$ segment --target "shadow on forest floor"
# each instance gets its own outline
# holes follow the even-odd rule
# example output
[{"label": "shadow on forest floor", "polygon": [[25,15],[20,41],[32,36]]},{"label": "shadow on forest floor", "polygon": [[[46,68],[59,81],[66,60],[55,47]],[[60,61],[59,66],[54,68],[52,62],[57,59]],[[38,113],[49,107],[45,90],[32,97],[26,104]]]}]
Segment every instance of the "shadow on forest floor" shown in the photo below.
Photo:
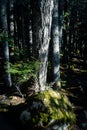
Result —
[{"label": "shadow on forest floor", "polygon": [[8,97],[3,94],[4,95],[0,95],[0,130],[24,130],[21,124],[19,117],[20,113],[23,109],[22,109],[24,105],[24,101],[25,103],[24,99],[21,98],[17,96],[10,96]]},{"label": "shadow on forest floor", "polygon": [[[87,112],[87,69],[86,69],[81,66],[76,66],[75,68],[73,67],[68,70],[69,69],[66,69],[65,65],[61,67],[61,76],[62,88],[66,89],[69,98],[74,107],[73,107],[76,114],[77,119],[76,122],[79,127],[80,128],[82,129],[80,130],[87,130],[87,113],[84,112]],[[85,128],[84,126],[85,124]]]}]

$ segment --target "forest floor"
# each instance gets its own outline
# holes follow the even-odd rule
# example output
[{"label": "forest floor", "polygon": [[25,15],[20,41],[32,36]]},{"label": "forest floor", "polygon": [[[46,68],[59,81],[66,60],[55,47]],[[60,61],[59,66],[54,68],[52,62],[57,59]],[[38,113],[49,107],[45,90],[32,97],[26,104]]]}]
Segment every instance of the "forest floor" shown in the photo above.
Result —
[{"label": "forest floor", "polygon": [[[73,108],[76,114],[76,124],[72,126],[73,127],[69,130],[87,130],[87,98],[87,69],[83,69],[85,68],[80,64],[76,62],[76,66],[70,66],[72,67],[68,70],[67,70],[65,65],[62,65],[61,68],[61,78],[62,88],[66,90],[68,98],[69,98],[73,106]],[[20,121],[18,125],[18,123],[19,119],[16,120],[16,118],[18,118],[17,114],[20,115],[18,114],[20,113],[16,113],[16,110],[20,109],[22,110],[24,102],[25,104],[25,99],[17,95],[11,94],[10,96],[9,94],[7,95],[4,90],[3,87],[3,83],[0,81],[0,113],[0,123],[3,125],[0,125],[0,130],[13,130],[15,129],[18,130],[22,130],[22,128],[20,126]],[[11,123],[13,119],[13,126],[10,125],[10,118],[11,120],[12,118]],[[3,122],[4,120],[7,126],[9,127],[7,128],[6,126],[5,128]],[[9,111],[7,110],[10,110],[10,114],[9,116]],[[8,125],[7,124],[6,122],[8,122]],[[14,113],[11,113],[12,112]],[[5,120],[4,119],[5,117]]]},{"label": "forest floor", "polygon": [[61,76],[62,88],[64,88],[67,92],[67,94],[73,106],[74,112],[75,110],[76,118],[76,127],[79,127],[77,128],[72,128],[72,130],[87,130],[87,70],[86,66],[84,67],[83,68],[84,63],[83,60],[79,61],[81,60],[73,59],[73,66],[70,67],[70,69],[65,69],[67,68],[66,65],[62,65],[61,68]]}]

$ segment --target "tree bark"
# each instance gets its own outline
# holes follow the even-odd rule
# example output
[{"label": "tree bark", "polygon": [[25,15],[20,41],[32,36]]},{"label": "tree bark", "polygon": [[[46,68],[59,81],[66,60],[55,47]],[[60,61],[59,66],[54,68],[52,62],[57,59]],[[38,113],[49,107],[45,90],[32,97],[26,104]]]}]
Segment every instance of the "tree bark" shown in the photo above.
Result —
[{"label": "tree bark", "polygon": [[[5,68],[5,82],[6,86],[10,87],[12,84],[11,80],[11,76],[9,72],[8,73],[9,67],[10,67],[8,61],[9,63],[9,49],[8,42],[5,37],[4,39],[3,37],[3,44],[2,42],[3,46],[3,60]],[[1,0],[1,16],[2,30],[6,38],[7,36],[8,38],[8,28],[7,25],[8,27],[7,22],[7,14],[6,10],[7,4],[7,0]]]},{"label": "tree bark", "polygon": [[38,1],[32,0],[32,16],[33,26],[32,24],[33,30],[33,53],[34,57],[40,61],[40,67],[37,78],[38,84],[38,90],[42,90],[41,91],[46,89],[47,72],[47,68],[48,56],[49,45],[50,39],[51,26],[52,20],[52,16],[53,4],[53,0],[36,0]]},{"label": "tree bark", "polygon": [[56,85],[60,87],[59,80],[60,82],[60,34],[59,30],[60,32],[59,18],[58,7],[59,9],[58,1],[60,0],[54,0],[54,6],[53,13],[52,28],[51,34],[52,36],[52,47],[53,45],[52,52],[53,56],[52,59],[53,63],[52,61],[53,66],[52,64],[53,68],[53,80],[55,84]]}]

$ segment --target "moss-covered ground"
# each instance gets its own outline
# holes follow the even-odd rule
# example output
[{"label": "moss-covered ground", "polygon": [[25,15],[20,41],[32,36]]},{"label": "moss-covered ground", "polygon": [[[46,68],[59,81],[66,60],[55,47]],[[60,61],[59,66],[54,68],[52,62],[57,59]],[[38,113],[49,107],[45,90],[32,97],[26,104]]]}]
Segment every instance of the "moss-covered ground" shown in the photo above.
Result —
[{"label": "moss-covered ground", "polygon": [[33,95],[27,99],[27,103],[28,105],[27,109],[30,114],[30,118],[26,121],[25,120],[25,124],[28,123],[30,123],[28,124],[34,127],[43,127],[41,128],[47,127],[51,125],[56,123],[56,124],[60,125],[62,123],[66,123],[66,124],[70,123],[74,123],[75,121],[75,115],[73,111],[72,106],[66,95],[63,94],[63,93],[55,91],[51,89],[41,92],[38,92],[40,93]]}]

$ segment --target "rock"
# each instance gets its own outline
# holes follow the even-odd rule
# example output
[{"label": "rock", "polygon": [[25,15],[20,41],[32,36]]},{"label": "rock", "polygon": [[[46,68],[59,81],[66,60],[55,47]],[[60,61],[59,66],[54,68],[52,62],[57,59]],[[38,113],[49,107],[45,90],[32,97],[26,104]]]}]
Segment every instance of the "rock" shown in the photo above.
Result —
[{"label": "rock", "polygon": [[[72,105],[71,104],[66,96],[57,91],[55,91],[51,89],[48,90],[40,92],[37,94],[33,95],[27,99],[27,104],[28,108],[21,113],[20,117],[21,121],[30,126],[34,128],[43,128],[45,129],[46,127],[46,130],[50,128],[51,126],[52,130],[66,130],[65,127],[69,126],[65,124],[70,124],[74,122],[75,120],[75,115],[72,109]],[[64,126],[62,129],[63,124]],[[62,127],[61,125],[62,123]]]},{"label": "rock", "polygon": [[24,122],[22,123],[27,123],[25,122],[31,119],[31,113],[26,110],[25,110],[21,113],[20,118],[20,120]]},{"label": "rock", "polygon": [[87,130],[87,121],[86,123],[82,123],[82,126],[83,130]]}]

